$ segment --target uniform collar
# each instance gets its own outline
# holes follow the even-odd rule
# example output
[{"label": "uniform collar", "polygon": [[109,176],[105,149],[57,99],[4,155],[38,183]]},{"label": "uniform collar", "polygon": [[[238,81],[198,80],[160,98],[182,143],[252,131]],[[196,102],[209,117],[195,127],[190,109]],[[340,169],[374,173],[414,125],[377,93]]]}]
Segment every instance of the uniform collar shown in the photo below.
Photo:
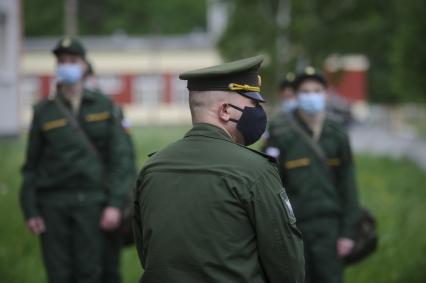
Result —
[{"label": "uniform collar", "polygon": [[296,121],[301,127],[301,128],[311,136],[313,135],[313,131],[311,129],[303,119],[300,114],[298,110],[295,110],[293,113],[293,115]]},{"label": "uniform collar", "polygon": [[[96,98],[93,92],[85,88],[83,88],[82,102],[83,101],[92,101],[96,99]],[[60,97],[63,101],[67,103],[68,102],[61,93],[58,92],[56,95],[56,97]]]},{"label": "uniform collar", "polygon": [[93,92],[85,88],[83,90],[83,94],[82,99],[84,100],[91,101],[95,100],[95,96]]},{"label": "uniform collar", "polygon": [[214,125],[206,123],[196,123],[198,124],[194,124],[193,128],[185,134],[185,139],[186,137],[195,136],[202,136],[216,139],[220,139],[228,141],[233,142],[230,136],[222,129]]}]

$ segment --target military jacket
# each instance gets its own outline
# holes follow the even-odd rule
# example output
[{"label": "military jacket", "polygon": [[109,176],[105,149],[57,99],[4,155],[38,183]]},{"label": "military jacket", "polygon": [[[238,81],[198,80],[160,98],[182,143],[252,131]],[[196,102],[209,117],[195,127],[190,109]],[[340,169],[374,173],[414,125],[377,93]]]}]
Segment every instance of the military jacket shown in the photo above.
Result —
[{"label": "military jacket", "polygon": [[[46,99],[35,106],[33,119],[30,130],[25,162],[22,170],[23,176],[21,191],[21,202],[26,219],[38,215],[37,205],[41,203],[48,203],[54,205],[77,204],[94,201],[121,208],[123,204],[128,188],[121,185],[122,179],[125,174],[125,161],[122,157],[126,150],[125,134],[121,127],[120,122],[116,117],[112,101],[100,93],[85,90],[82,99],[79,112],[75,115],[82,128],[96,149],[95,151],[89,149],[76,128],[72,126],[68,119],[59,109],[53,99]],[[66,107],[71,108],[70,104],[63,100]],[[61,95],[54,99],[63,99]]]},{"label": "military jacket", "polygon": [[180,282],[185,283],[198,282],[281,282],[304,282],[304,267],[303,246],[300,233],[285,191],[282,187],[274,161],[243,146],[235,144],[222,129],[208,124],[196,124],[182,139],[153,155],[140,172],[135,191],[135,237],[140,260],[145,270],[141,282]]},{"label": "military jacket", "polygon": [[290,114],[281,113],[272,120],[269,127],[269,135],[265,147],[265,152],[276,157],[279,162],[279,169],[283,184],[287,191],[294,208],[295,214],[299,221],[311,220],[317,217],[339,217],[340,236],[354,238],[355,230],[359,212],[353,160],[348,135],[343,127],[329,118],[325,119],[318,143],[327,157],[328,169],[317,155],[301,138],[287,120],[292,118],[308,135],[313,136],[312,132],[296,111]]}]

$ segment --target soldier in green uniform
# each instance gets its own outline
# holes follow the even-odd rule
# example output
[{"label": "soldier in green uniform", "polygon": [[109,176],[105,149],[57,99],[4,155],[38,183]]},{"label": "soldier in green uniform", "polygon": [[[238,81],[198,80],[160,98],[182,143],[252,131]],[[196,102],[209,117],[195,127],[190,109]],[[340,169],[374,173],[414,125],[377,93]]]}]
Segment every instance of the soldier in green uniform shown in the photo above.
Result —
[{"label": "soldier in green uniform", "polygon": [[349,254],[354,245],[355,230],[359,212],[352,154],[347,133],[342,126],[327,117],[325,113],[326,96],[325,92],[327,85],[325,78],[312,67],[308,67],[295,80],[294,84],[298,100],[298,109],[291,114],[282,113],[272,119],[269,129],[269,135],[264,152],[279,159],[279,167],[284,186],[293,205],[298,224],[302,232],[305,246],[306,274],[306,282],[325,283],[342,282],[342,267],[341,258]]},{"label": "soldier in green uniform", "polygon": [[263,57],[254,57],[179,75],[181,79],[188,80],[189,98],[193,127],[183,138],[151,156],[140,173],[135,190],[135,239],[140,260],[145,270],[140,282],[180,282],[185,283],[198,282],[300,282],[304,280],[303,244],[286,192],[282,187],[274,159],[247,147],[258,140],[266,127],[266,115],[261,105],[265,101],[260,94],[260,78],[257,73]]},{"label": "soldier in green uniform", "polygon": [[56,77],[58,84],[56,95],[39,103],[35,106],[33,119],[30,131],[25,163],[23,167],[23,181],[21,189],[21,203],[28,227],[33,234],[40,235],[42,252],[49,282],[101,282],[104,232],[116,229],[120,225],[121,213],[128,189],[121,184],[126,170],[123,158],[126,148],[123,131],[115,114],[113,102],[100,93],[83,89],[83,80],[85,49],[77,39],[63,38],[53,50],[57,62]]},{"label": "soldier in green uniform", "polygon": [[286,76],[284,80],[282,80],[279,86],[278,92],[278,96],[280,101],[280,108],[279,110],[287,113],[292,111],[297,108],[297,99],[294,90],[293,84],[295,77],[294,73],[289,72]]},{"label": "soldier in green uniform", "polygon": [[[121,226],[114,230],[104,231],[105,238],[102,258],[103,258],[101,282],[106,283],[117,283],[121,282],[120,263],[120,255],[124,244],[123,225],[128,225],[131,231],[130,217],[131,199],[131,189],[134,185],[136,179],[137,173],[134,146],[130,132],[130,126],[129,122],[125,117],[122,109],[118,105],[114,105],[114,115],[120,122],[125,142],[125,152],[121,155],[125,161],[125,175],[122,179],[122,186],[127,189],[127,193],[128,197],[125,205],[123,209],[125,219]],[[85,60],[84,88],[93,92],[100,92],[97,78],[93,66],[86,57]]]}]

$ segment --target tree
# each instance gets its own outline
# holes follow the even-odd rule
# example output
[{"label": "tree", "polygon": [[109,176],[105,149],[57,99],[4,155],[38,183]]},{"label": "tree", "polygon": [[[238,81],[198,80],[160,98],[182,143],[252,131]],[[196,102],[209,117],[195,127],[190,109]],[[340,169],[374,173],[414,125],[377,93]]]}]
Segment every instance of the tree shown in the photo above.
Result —
[{"label": "tree", "polygon": [[[79,0],[78,6],[79,24],[79,28],[80,35],[104,35],[111,34],[117,31],[124,32],[133,35],[158,34],[177,34],[190,32],[195,28],[205,29],[206,25],[206,2],[197,0],[140,1],[141,0]],[[24,14],[24,28],[26,36],[57,36],[63,34],[64,30],[64,0],[59,1],[43,0],[24,0],[23,4]]]},{"label": "tree", "polygon": [[392,84],[396,92],[400,94],[401,99],[407,99],[426,102],[426,82],[425,78],[426,64],[426,36],[426,17],[423,15],[426,10],[426,2],[423,0],[411,0],[397,3],[398,19],[398,26],[392,44],[392,55],[391,59],[392,67]]},{"label": "tree", "polygon": [[[371,100],[382,102],[395,102],[412,99],[412,97],[398,95],[402,90],[395,87],[396,82],[401,80],[397,74],[392,80],[392,67],[393,55],[402,53],[402,47],[398,47],[400,51],[392,52],[391,48],[395,42],[397,28],[402,18],[396,18],[397,0],[384,1],[378,0],[319,0],[315,1],[303,0],[296,1],[292,0],[292,8],[291,23],[288,29],[287,34],[292,45],[288,52],[290,57],[288,68],[295,69],[301,65],[311,64],[321,67],[326,57],[334,53],[346,54],[351,53],[361,53],[367,55],[370,61],[369,80],[369,92]],[[235,7],[230,24],[219,45],[221,51],[228,60],[242,57],[242,55],[266,52],[271,60],[266,72],[266,81],[272,84],[274,70],[273,63],[276,59],[273,50],[275,27],[261,12],[267,4],[274,8],[278,0],[233,0]],[[413,45],[418,44],[420,36],[412,37],[413,42],[404,49],[407,57]],[[412,25],[418,25],[421,17],[411,17]],[[419,5],[411,7],[419,13],[424,10]],[[407,84],[413,80],[404,79]],[[407,1],[398,5],[406,6]],[[407,11],[407,17],[410,17],[411,13]],[[412,0],[421,3],[423,0]],[[423,34],[416,28],[419,35]],[[399,61],[410,62],[403,59]],[[409,26],[406,30],[412,30]],[[270,85],[269,91],[273,90]],[[411,76],[406,73],[407,78]],[[258,18],[262,16],[264,20]]]}]

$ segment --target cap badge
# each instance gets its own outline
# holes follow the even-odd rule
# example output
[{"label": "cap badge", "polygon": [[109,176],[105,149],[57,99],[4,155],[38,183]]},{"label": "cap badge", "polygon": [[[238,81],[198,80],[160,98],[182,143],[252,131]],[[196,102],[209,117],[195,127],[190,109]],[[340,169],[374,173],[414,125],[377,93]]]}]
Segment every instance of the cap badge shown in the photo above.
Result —
[{"label": "cap badge", "polygon": [[62,44],[61,42],[62,47],[69,47],[71,44],[71,40],[69,38],[65,38],[64,40],[63,38]]},{"label": "cap badge", "polygon": [[308,75],[314,75],[316,72],[315,68],[311,66],[307,67],[306,66],[305,73]]}]

